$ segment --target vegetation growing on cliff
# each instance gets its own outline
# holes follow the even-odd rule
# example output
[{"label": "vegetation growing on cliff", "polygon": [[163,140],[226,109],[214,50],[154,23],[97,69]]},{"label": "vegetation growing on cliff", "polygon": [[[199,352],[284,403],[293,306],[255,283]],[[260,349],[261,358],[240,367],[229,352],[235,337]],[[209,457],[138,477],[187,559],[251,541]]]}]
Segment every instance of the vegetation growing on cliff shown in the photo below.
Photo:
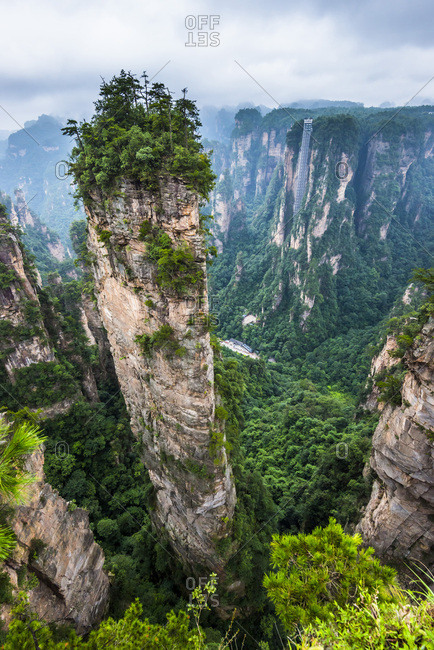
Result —
[{"label": "vegetation growing on cliff", "polygon": [[[41,277],[42,283],[45,284],[50,273],[58,273],[66,282],[73,275],[78,275],[72,258],[67,256],[62,262],[52,256],[53,246],[62,248],[58,234],[41,222],[39,218],[34,212],[29,210],[33,223],[27,223],[23,229],[19,225],[15,228],[10,224],[7,225],[19,234],[19,239],[28,251],[28,256],[35,262]],[[2,216],[5,217],[12,209],[12,203],[11,199],[0,192],[0,198],[4,203],[0,208]],[[18,212],[18,204],[14,208]]]},{"label": "vegetation growing on cliff", "polygon": [[89,122],[68,121],[68,126],[63,129],[63,133],[75,139],[76,144],[72,151],[69,170],[77,185],[77,196],[89,205],[99,189],[104,198],[112,197],[119,189],[118,183],[121,179],[126,178],[143,183],[150,191],[158,193],[160,179],[168,175],[182,179],[191,190],[206,198],[214,184],[214,177],[208,156],[204,153],[198,130],[201,125],[195,102],[186,98],[186,89],[181,98],[174,101],[170,92],[161,82],[150,85],[146,73],[141,79],[122,70],[119,76],[114,76],[110,82],[103,81],[100,90],[100,98],[95,104],[95,114]]},{"label": "vegetation growing on cliff", "polygon": [[[373,110],[353,109],[350,115],[331,109],[312,111],[275,110],[260,119],[258,110],[254,119],[244,109],[238,113],[233,145],[242,161],[229,151],[214,162],[223,179],[217,189],[224,206],[215,204],[229,222],[229,231],[219,238],[224,242],[223,251],[209,272],[211,288],[219,305],[219,337],[237,338],[279,362],[303,364],[322,345],[322,362],[317,374],[325,380],[324,364],[344,363],[342,350],[347,346],[354,360],[352,376],[341,378],[353,390],[364,381],[364,368],[369,360],[364,348],[377,338],[374,330],[400,296],[415,267],[431,264],[432,240],[432,158],[428,153],[432,143],[426,140],[433,131],[433,115],[425,108],[405,108],[385,128],[386,114]],[[296,217],[292,213],[293,193],[285,194],[287,181],[295,171],[302,130],[302,117],[314,117],[309,201]],[[343,196],[338,198],[340,161],[343,174],[354,172]],[[285,140],[293,156],[292,169],[287,158],[281,162]],[[242,327],[245,314],[257,315],[257,323]],[[402,155],[412,161],[404,180],[402,173]],[[308,309],[301,296],[301,291],[314,303]],[[275,244],[276,233],[285,241],[282,247]],[[374,135],[382,126],[381,133],[375,140]],[[329,260],[336,256],[334,268]]]},{"label": "vegetation growing on cliff", "polygon": [[390,602],[394,599],[390,590],[394,585],[395,571],[387,566],[383,567],[374,555],[373,548],[362,549],[362,539],[360,535],[350,536],[345,534],[341,526],[331,519],[328,525],[322,529],[318,527],[310,534],[289,535],[275,536],[271,545],[271,560],[274,571],[264,577],[264,585],[288,633],[293,633],[298,625],[305,627],[318,621],[331,620],[337,607],[347,607],[353,604],[361,584],[370,593],[378,593],[378,603]]},{"label": "vegetation growing on cliff", "polygon": [[[420,290],[422,303],[416,310],[405,304],[400,306],[402,313],[398,316],[394,315],[387,323],[387,333],[394,336],[398,347],[394,350],[389,352],[390,357],[400,359],[400,362],[390,368],[386,368],[375,376],[374,380],[380,390],[379,401],[386,402],[399,406],[402,402],[401,391],[402,384],[407,371],[407,353],[419,340],[423,327],[434,313],[434,268],[426,269],[416,269],[413,274],[413,280],[423,291]],[[414,288],[413,284],[408,289]]]},{"label": "vegetation growing on cliff", "polygon": [[25,462],[30,454],[34,452],[41,446],[45,439],[41,434],[40,429],[30,422],[9,423],[4,412],[0,417],[0,503],[1,507],[0,544],[0,561],[4,561],[10,554],[16,546],[16,540],[10,528],[3,523],[7,505],[25,503],[28,496],[28,488],[35,479],[25,468]]},{"label": "vegetation growing on cliff", "polygon": [[[222,632],[203,627],[203,613],[213,613],[213,608],[220,605],[216,577],[213,573],[207,581],[194,589],[187,610],[193,614],[193,621],[185,610],[167,613],[163,624],[152,624],[148,619],[142,620],[143,608],[137,599],[120,620],[108,619],[85,638],[78,637],[73,630],[46,625],[34,615],[25,594],[21,593],[12,611],[12,621],[3,646],[6,650],[24,649],[57,650],[66,647],[94,650],[107,646],[133,650],[139,647],[145,650],[185,650],[221,650],[240,647],[258,647],[264,650],[279,647],[297,650],[319,650],[323,648],[374,650],[432,648],[434,643],[434,618],[432,614],[433,593],[429,588],[425,599],[419,594],[404,592],[395,586],[393,569],[381,565],[369,549],[360,549],[360,537],[344,534],[341,527],[332,521],[325,529],[316,529],[312,535],[282,536],[274,538],[271,551],[272,561],[277,571],[264,577],[268,592],[285,627],[285,632],[280,633],[276,624],[278,646],[252,636],[237,619],[226,623]],[[263,632],[274,625],[269,619],[263,626]]]},{"label": "vegetation growing on cliff", "polygon": [[174,335],[174,331],[172,327],[167,324],[162,326],[151,334],[153,335],[145,334],[136,336],[135,341],[139,344],[142,354],[147,357],[151,356],[153,350],[164,348],[166,353],[171,354],[180,349],[179,344]]},{"label": "vegetation growing on cliff", "polygon": [[186,242],[176,246],[172,243],[170,236],[160,228],[146,221],[141,225],[139,238],[147,244],[147,258],[157,264],[157,281],[160,287],[174,292],[178,295],[183,295],[190,287],[204,282],[204,276],[202,264],[196,261],[193,253]]},{"label": "vegetation growing on cliff", "polygon": [[[398,243],[389,260],[379,258],[384,252],[371,233],[360,232],[360,251],[355,256],[346,239],[349,230],[343,225],[344,272],[336,281],[327,263],[320,262],[328,247],[325,239],[308,265],[305,248],[293,256],[306,274],[308,290],[317,299],[310,326],[304,331],[287,318],[293,296],[285,284],[281,303],[271,309],[279,271],[288,278],[290,266],[276,262],[275,247],[262,247],[276,208],[281,169],[277,169],[268,189],[261,220],[252,215],[259,202],[235,218],[226,257],[216,270],[216,287],[222,290],[222,333],[249,337],[254,345],[275,356],[278,363],[234,359],[227,353],[215,363],[215,380],[222,402],[215,415],[224,421],[238,501],[230,535],[219,542],[219,551],[226,560],[225,572],[237,595],[221,594],[221,606],[231,608],[234,602],[250,615],[240,623],[254,637],[253,646],[278,647],[281,628],[259,585],[268,567],[268,541],[272,532],[285,532],[274,540],[272,557],[278,570],[265,579],[286,631],[301,630],[291,646],[315,647],[315,642],[343,647],[354,640],[364,649],[372,640],[359,630],[372,624],[371,635],[381,649],[392,639],[400,647],[415,647],[429,637],[432,618],[427,610],[416,610],[414,624],[403,623],[398,609],[383,596],[392,571],[383,569],[333,522],[323,532],[315,527],[326,524],[331,513],[343,526],[354,524],[371,487],[361,474],[369,453],[375,417],[357,412],[358,394],[365,379],[380,318],[401,286],[406,271],[399,267],[394,277],[393,259],[410,251],[407,267],[420,258],[408,238]],[[36,406],[76,393],[78,402],[68,412],[45,423],[47,479],[72,503],[88,509],[93,530],[106,555],[107,568],[113,573],[111,612],[120,617],[137,596],[139,600],[120,621],[108,620],[85,641],[69,635],[71,647],[91,648],[119,642],[120,647],[216,648],[221,641],[223,625],[212,612],[204,612],[205,624],[213,628],[204,635],[190,631],[186,609],[185,573],[152,527],[153,492],[140,458],[144,451],[132,436],[125,407],[114,377],[101,379],[97,351],[88,345],[80,320],[80,300],[86,281],[51,285],[40,294],[50,340],[58,349],[58,383],[50,381],[54,365],[32,366],[19,373],[11,394]],[[116,195],[119,180],[126,175],[157,192],[162,174],[179,176],[195,191],[205,195],[212,182],[195,135],[194,106],[189,114],[184,98],[173,104],[164,88],[139,84],[131,75],[123,74],[103,86],[95,117],[88,123],[70,124],[66,132],[78,138],[71,169],[77,181],[79,194],[87,203],[98,189],[104,198]],[[150,259],[157,264],[159,285],[182,294],[188,285],[203,281],[188,247],[175,247],[164,232],[145,223],[141,235]],[[56,648],[50,629],[33,620],[24,601],[18,607],[6,647],[34,647],[35,633],[42,648]],[[332,133],[336,147],[355,147],[359,129],[353,117],[318,121],[318,141],[323,144]],[[185,352],[166,325],[153,333],[136,338],[146,356],[163,346],[181,357]],[[99,402],[90,405],[77,391],[89,367],[96,372]],[[243,330],[240,319],[253,307],[273,311],[268,321]],[[260,123],[260,113],[249,109],[240,117],[240,131],[246,134]],[[403,349],[412,345],[419,332],[410,326],[400,334]],[[200,464],[187,460],[186,470],[206,477]],[[336,236],[336,221],[345,214],[338,207],[332,216],[331,237]],[[78,247],[83,250],[83,224],[75,228]],[[291,132],[287,141],[297,149],[300,133]],[[109,245],[112,232],[101,229],[99,239]],[[223,434],[214,431],[215,448],[222,448]],[[330,178],[325,191],[336,188],[336,178]],[[4,322],[0,334],[10,344]],[[223,189],[229,194],[232,188],[225,178]],[[141,621],[142,609],[150,621]],[[354,200],[349,190],[345,200]],[[396,152],[384,161],[389,164]]]}]

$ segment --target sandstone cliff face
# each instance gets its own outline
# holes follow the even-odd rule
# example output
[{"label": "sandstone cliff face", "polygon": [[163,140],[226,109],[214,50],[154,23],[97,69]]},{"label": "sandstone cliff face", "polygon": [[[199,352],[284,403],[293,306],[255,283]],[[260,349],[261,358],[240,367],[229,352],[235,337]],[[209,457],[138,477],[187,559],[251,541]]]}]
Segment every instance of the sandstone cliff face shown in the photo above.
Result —
[{"label": "sandstone cliff face", "polygon": [[423,329],[421,339],[406,356],[408,369],[402,388],[402,406],[385,405],[373,439],[373,448],[371,458],[371,466],[376,475],[371,498],[363,518],[358,527],[365,541],[374,547],[378,554],[388,561],[414,559],[423,561],[428,568],[434,569],[434,402],[433,394],[434,378],[434,323],[432,319]]},{"label": "sandstone cliff face", "polygon": [[[204,275],[205,265],[202,236],[199,231],[199,213],[197,199],[179,182],[172,179],[162,184],[160,201],[137,185],[127,182],[122,185],[123,198],[114,200],[108,209],[97,203],[88,211],[89,223],[88,247],[95,260],[93,267],[98,307],[109,340],[119,382],[130,414],[133,431],[143,443],[143,459],[155,489],[154,521],[160,530],[164,530],[177,554],[188,565],[202,565],[221,572],[224,564],[216,549],[216,542],[229,533],[235,502],[235,489],[224,445],[224,433],[215,418],[215,397],[213,383],[213,357],[209,334],[204,326],[208,312],[206,287],[190,286],[188,297],[179,297],[168,290],[162,291],[156,280],[156,265],[148,260],[145,243],[139,239],[140,226],[146,221],[164,230],[175,245],[186,241]],[[162,326],[171,326],[179,354],[164,347],[153,349],[149,357],[144,357],[135,337],[145,334],[152,335]],[[101,242],[97,234],[103,230],[111,233],[109,244]]]},{"label": "sandstone cliff face", "polygon": [[[29,460],[29,470],[38,477],[31,489],[30,501],[15,510],[11,523],[17,538],[17,549],[1,569],[8,571],[13,586],[18,587],[18,576],[24,568],[39,578],[39,586],[29,592],[30,603],[39,616],[49,621],[63,619],[71,620],[80,632],[84,632],[100,620],[108,600],[109,582],[103,570],[104,555],[102,549],[94,542],[87,515],[83,510],[68,511],[68,504],[43,480],[43,453],[37,453]],[[13,396],[15,382],[21,370],[36,364],[51,364],[57,361],[42,314],[33,269],[27,260],[18,235],[5,216],[0,215],[0,256],[3,278],[0,294],[0,322],[2,326],[0,340],[0,363],[9,382],[5,394],[10,398],[9,407],[17,411],[25,405]],[[42,419],[65,413],[75,400],[73,396],[53,403],[38,411]],[[8,623],[10,607],[3,605],[0,611],[1,619]],[[29,392],[37,395],[41,388],[37,386],[29,386]],[[34,556],[35,544],[40,549],[38,556]],[[92,384],[92,377],[87,377],[87,383]]]},{"label": "sandstone cliff face", "polygon": [[[39,579],[39,585],[29,591],[29,603],[38,616],[47,621],[71,622],[80,634],[88,631],[101,620],[107,606],[109,590],[109,580],[103,569],[104,553],[95,541],[91,532],[87,513],[79,508],[69,513],[68,503],[43,480],[43,454],[39,452],[33,455],[28,464],[28,468],[37,478],[37,482],[32,485],[30,497],[25,506],[18,507],[13,519],[12,526],[18,541],[17,548],[3,567],[9,575],[13,586],[18,589],[18,571],[25,567]],[[8,621],[10,607],[2,606],[1,619]]]},{"label": "sandstone cliff face", "polygon": [[265,130],[258,128],[246,134],[237,134],[235,129],[230,148],[221,147],[213,154],[213,168],[219,179],[212,194],[210,203],[218,230],[222,239],[218,239],[218,247],[222,251],[223,243],[227,236],[234,217],[238,212],[242,212],[250,201],[256,197],[265,196],[268,187],[276,169],[284,160],[286,152],[285,142],[286,128],[269,128]]},{"label": "sandstone cliff face", "polygon": [[[312,345],[320,343],[324,338],[361,325],[360,321],[349,314],[357,313],[357,305],[348,306],[361,300],[360,313],[366,315],[364,325],[370,325],[390,309],[397,296],[390,291],[397,268],[404,284],[411,271],[410,256],[421,260],[413,265],[428,266],[429,258],[424,258],[421,247],[410,253],[416,239],[422,242],[432,228],[432,201],[424,190],[432,174],[433,136],[432,117],[426,117],[416,128],[411,115],[387,130],[380,114],[377,130],[363,118],[341,115],[315,117],[308,155],[308,172],[305,196],[298,214],[293,213],[301,135],[300,125],[292,125],[289,114],[274,117],[270,113],[248,131],[248,124],[239,135],[233,131],[233,148],[225,162],[221,155],[213,167],[219,177],[211,207],[219,225],[215,230],[218,245],[231,269],[231,278],[224,290],[230,300],[246,307],[246,311],[259,314],[265,338],[278,319],[283,328],[289,323],[298,336],[304,332]],[[239,253],[243,255],[244,267],[249,270],[234,291],[233,280]],[[348,288],[356,284],[364,286],[357,296]],[[258,261],[263,261],[265,272],[257,273]],[[276,128],[285,118],[287,128]],[[244,331],[245,339],[249,342],[249,333]],[[241,319],[232,326],[242,326]],[[377,280],[385,277],[384,285]]]},{"label": "sandstone cliff face", "polygon": [[[2,353],[2,361],[10,382],[15,383],[15,371],[34,363],[55,361],[55,357],[53,351],[48,343],[48,335],[42,320],[36,286],[35,277],[31,277],[30,267],[26,264],[26,260],[19,237],[11,226],[7,218],[0,215],[0,262],[7,277],[2,283],[0,289],[0,319],[5,327],[0,342],[0,349]],[[26,315],[26,308],[29,304],[37,308],[33,313],[33,321],[30,325],[31,329],[27,337],[19,328],[28,325]]]},{"label": "sandstone cliff face", "polygon": [[370,371],[369,375],[369,379],[372,383],[372,389],[365,403],[366,408],[371,411],[375,411],[376,409],[383,410],[384,406],[384,402],[379,402],[380,390],[374,382],[375,376],[399,363],[401,359],[390,356],[390,353],[396,350],[398,346],[395,336],[391,335],[388,335],[382,349],[379,354],[372,359]]}]

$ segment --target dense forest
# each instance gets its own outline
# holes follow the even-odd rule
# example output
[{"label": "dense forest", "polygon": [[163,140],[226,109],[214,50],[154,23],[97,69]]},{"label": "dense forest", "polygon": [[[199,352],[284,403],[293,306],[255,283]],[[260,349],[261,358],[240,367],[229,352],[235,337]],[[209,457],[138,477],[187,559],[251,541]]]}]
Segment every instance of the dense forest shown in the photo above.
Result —
[{"label": "dense forest", "polygon": [[[251,347],[276,360],[300,363],[306,354],[332,338],[345,336],[350,348],[365,340],[402,294],[403,287],[409,282],[414,268],[430,266],[432,257],[432,158],[430,154],[433,118],[428,106],[402,110],[393,120],[387,112],[356,108],[346,115],[339,114],[339,108],[313,111],[272,111],[263,117],[257,109],[244,109],[237,113],[231,152],[227,146],[214,147],[214,166],[219,176],[211,208],[216,214],[216,236],[222,243],[222,251],[210,272],[210,285],[219,313],[219,332],[223,338],[232,337],[246,341]],[[310,150],[315,164],[310,181],[310,189],[298,214],[292,214],[294,186],[288,186],[289,179],[295,172],[295,164],[284,160],[285,144],[296,162],[301,140],[303,116],[315,118]],[[243,317],[247,314],[256,315],[256,323],[243,326]],[[341,161],[348,177],[341,180],[335,170]],[[219,210],[230,215],[223,232]],[[403,159],[410,169],[403,177]],[[264,145],[272,137],[273,145]],[[341,185],[345,195],[338,195]]]},{"label": "dense forest", "polygon": [[[212,573],[192,587],[185,567],[173,557],[167,540],[156,534],[152,518],[154,490],[142,461],[143,445],[132,433],[129,417],[111,358],[89,339],[83,325],[83,300],[95,305],[92,258],[86,248],[86,221],[74,221],[70,234],[77,262],[55,263],[38,228],[13,226],[7,219],[13,203],[5,199],[1,211],[1,244],[11,237],[19,243],[38,301],[23,298],[23,280],[0,259],[0,289],[17,292],[26,325],[0,321],[1,404],[10,424],[0,431],[0,438],[26,442],[1,448],[0,493],[3,502],[25,484],[10,485],[9,461],[27,481],[22,457],[44,441],[46,479],[67,502],[70,509],[82,508],[88,511],[91,529],[105,553],[105,566],[111,581],[108,617],[91,633],[81,638],[69,626],[46,623],[34,616],[26,594],[35,579],[30,570],[23,575],[18,596],[4,573],[0,574],[1,602],[13,605],[9,631],[1,631],[3,648],[45,649],[72,648],[262,648],[434,648],[433,594],[421,580],[410,593],[399,586],[395,569],[381,563],[354,530],[370,495],[373,477],[366,468],[379,415],[365,404],[375,382],[382,404],[396,404],[407,368],[405,355],[419,337],[433,310],[433,277],[428,268],[433,201],[426,184],[432,173],[432,159],[420,160],[410,173],[405,203],[391,177],[399,154],[392,145],[381,162],[386,170],[377,182],[377,201],[389,205],[394,191],[397,197],[386,243],[377,239],[382,219],[374,210],[364,226],[364,188],[360,170],[346,190],[346,202],[332,204],[330,229],[308,260],[305,248],[278,247],[272,240],[282,188],[282,167],[276,166],[264,196],[248,188],[241,211],[234,215],[224,238],[217,221],[202,230],[209,258],[218,239],[224,240],[221,255],[208,263],[212,313],[208,324],[214,355],[214,383],[218,396],[217,417],[225,422],[226,446],[236,483],[237,497],[233,534],[237,546],[223,570],[243,587],[236,601]],[[168,177],[179,179],[202,200],[203,221],[212,207],[212,191],[225,193],[229,204],[244,182],[239,168],[232,177],[216,164],[219,142],[214,151],[214,170],[200,140],[198,107],[184,94],[175,101],[166,86],[124,72],[102,84],[93,119],[81,123],[70,120],[63,133],[75,139],[69,170],[76,183],[76,199],[88,206],[100,201],[105,206],[122,194],[124,178],[144,186],[158,198]],[[364,154],[361,144],[379,127],[379,113],[358,107],[334,107],[296,113],[296,117],[313,115],[318,174],[312,181],[314,188],[326,179],[325,195],[332,203],[337,179],[323,174],[329,139],[339,151],[355,152],[359,163]],[[181,298],[190,284],[202,281],[186,252],[172,246],[168,238],[144,225],[140,234],[157,269],[157,285]],[[272,111],[263,118],[257,109],[245,109],[236,115],[235,138],[265,129],[284,129],[286,146],[298,151],[301,130],[284,111]],[[279,305],[272,307],[272,292],[281,279],[291,277],[294,261],[318,302],[305,327],[297,321],[296,294],[287,281]],[[5,364],[15,345],[38,336],[55,353],[55,360],[32,363],[16,371],[12,381]],[[389,126],[383,137],[393,144],[403,137],[419,145],[430,117],[409,111]],[[396,336],[398,365],[368,381],[371,363],[389,334]],[[232,337],[246,341],[261,355],[259,359],[244,357],[221,347],[219,340]],[[336,277],[319,259],[338,246],[345,263]],[[1,516],[0,547],[10,551],[9,513]],[[337,232],[351,205],[356,216],[353,232]],[[68,409],[43,419],[43,411],[68,398]],[[307,199],[297,219],[307,222],[315,207]],[[247,314],[258,314],[257,323],[243,327],[242,319]],[[142,337],[143,353],[150,353],[154,341]],[[416,225],[406,212],[420,206]],[[111,232],[100,231],[100,242],[109,242]],[[95,379],[96,395],[89,390],[89,374]],[[43,276],[43,286],[38,286],[35,265]],[[411,299],[401,299],[411,281]],[[287,230],[283,240],[288,244],[295,231]]]}]

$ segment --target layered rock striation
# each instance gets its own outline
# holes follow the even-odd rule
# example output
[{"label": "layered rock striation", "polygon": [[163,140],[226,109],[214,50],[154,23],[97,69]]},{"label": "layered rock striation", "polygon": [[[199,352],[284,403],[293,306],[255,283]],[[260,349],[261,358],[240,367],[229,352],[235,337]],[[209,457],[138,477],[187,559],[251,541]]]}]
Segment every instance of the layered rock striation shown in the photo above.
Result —
[{"label": "layered rock striation", "polygon": [[[9,575],[13,587],[19,588],[19,576],[23,568],[37,577],[39,585],[28,591],[30,605],[39,617],[48,622],[72,623],[79,634],[87,632],[102,619],[108,603],[109,589],[109,579],[103,568],[104,554],[101,548],[95,541],[89,526],[89,520],[87,512],[79,508],[69,511],[69,504],[43,480],[43,453],[39,452],[33,455],[28,464],[28,470],[38,478],[32,486],[30,497],[26,504],[17,508],[13,518],[12,527],[18,541],[16,549],[3,567]],[[2,606],[2,619],[8,621],[9,607]]]},{"label": "layered rock striation", "polygon": [[374,548],[387,561],[419,560],[432,571],[434,567],[434,400],[433,396],[434,378],[434,321],[430,320],[423,329],[420,339],[407,354],[405,359],[408,370],[401,389],[402,406],[387,404],[384,408],[373,438],[373,446],[370,464],[376,476],[371,497],[363,518],[358,527],[365,541]]},{"label": "layered rock striation", "polygon": [[[88,211],[88,248],[93,269],[98,307],[110,344],[117,375],[130,414],[132,429],[143,444],[143,459],[155,489],[153,519],[158,529],[167,535],[175,552],[186,565],[203,566],[221,572],[224,564],[216,546],[218,541],[229,534],[236,499],[233,478],[226,454],[224,426],[215,416],[216,398],[214,387],[213,354],[210,342],[204,244],[200,226],[198,199],[180,181],[170,178],[161,183],[159,195],[152,194],[135,182],[124,181],[120,189],[122,194],[107,205],[96,197]],[[150,243],[143,240],[144,224],[147,229],[169,237],[173,251],[183,246],[193,257],[196,276],[202,278],[179,293],[168,280],[163,287],[159,277],[159,265],[150,258]]]}]

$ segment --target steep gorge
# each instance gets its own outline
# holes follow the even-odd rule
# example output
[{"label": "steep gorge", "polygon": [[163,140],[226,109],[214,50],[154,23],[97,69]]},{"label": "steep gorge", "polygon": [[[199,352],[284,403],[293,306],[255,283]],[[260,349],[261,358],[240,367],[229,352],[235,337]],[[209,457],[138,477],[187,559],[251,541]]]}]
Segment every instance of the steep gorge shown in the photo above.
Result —
[{"label": "steep gorge", "polygon": [[[48,621],[71,621],[80,632],[86,632],[103,617],[108,601],[109,581],[103,569],[104,553],[94,540],[87,513],[79,508],[70,511],[68,503],[45,481],[43,472],[44,454],[39,451],[28,460],[28,470],[37,477],[26,504],[13,509],[10,522],[17,539],[17,546],[11,557],[7,559],[2,568],[8,574],[13,589],[23,588],[22,580],[23,572],[38,577],[38,585],[28,590],[30,604],[36,613]],[[0,263],[1,275],[0,300],[2,404],[15,412],[29,405],[42,422],[67,412],[75,400],[88,390],[94,398],[96,393],[95,381],[91,372],[87,372],[82,386],[71,377],[62,365],[52,344],[41,309],[36,273],[22,245],[19,232],[10,222],[0,205]],[[1,609],[2,620],[8,622],[10,606],[4,604]],[[45,393],[41,389],[42,377],[52,388]]]},{"label": "steep gorge", "polygon": [[[399,117],[387,124],[387,114],[360,110],[344,115],[305,111],[305,116],[313,117],[313,131],[310,146],[307,190],[298,214],[293,213],[299,152],[302,132],[302,114],[277,110],[253,121],[248,109],[237,114],[231,149],[215,146],[214,166],[219,178],[210,206],[216,217],[215,237],[222,254],[211,274],[211,287],[220,305],[221,332],[226,337],[237,337],[273,357],[289,361],[303,355],[329,337],[375,324],[388,312],[409,279],[412,268],[429,265],[432,242],[432,195],[424,190],[429,186],[433,162],[433,119],[428,110],[402,111]],[[246,313],[256,317],[255,325],[242,325]]]},{"label": "steep gorge", "polygon": [[[432,226],[433,118],[428,109],[405,112],[388,124],[383,114],[357,110],[353,115],[323,115],[306,112],[314,121],[310,147],[308,183],[300,211],[293,213],[302,128],[283,110],[253,118],[251,109],[238,112],[231,147],[214,147],[214,166],[220,177],[210,204],[217,221],[214,233],[222,254],[211,272],[211,285],[219,311],[221,336],[240,338],[273,361],[294,363],[314,381],[321,380],[328,389],[346,387],[343,372],[345,350],[366,360],[380,337],[380,323],[385,323],[392,305],[399,306],[407,283],[414,268],[432,265]],[[402,405],[386,404],[374,434],[371,466],[375,479],[371,498],[359,527],[365,540],[386,561],[401,565],[412,558],[433,569],[433,475],[432,320],[425,327],[404,360],[408,370],[401,390]],[[400,362],[387,354],[398,347],[395,336],[389,336],[382,352],[373,360],[373,376]],[[376,411],[379,392],[375,387],[368,400],[371,410]],[[402,302],[408,302],[408,289]]]}]

